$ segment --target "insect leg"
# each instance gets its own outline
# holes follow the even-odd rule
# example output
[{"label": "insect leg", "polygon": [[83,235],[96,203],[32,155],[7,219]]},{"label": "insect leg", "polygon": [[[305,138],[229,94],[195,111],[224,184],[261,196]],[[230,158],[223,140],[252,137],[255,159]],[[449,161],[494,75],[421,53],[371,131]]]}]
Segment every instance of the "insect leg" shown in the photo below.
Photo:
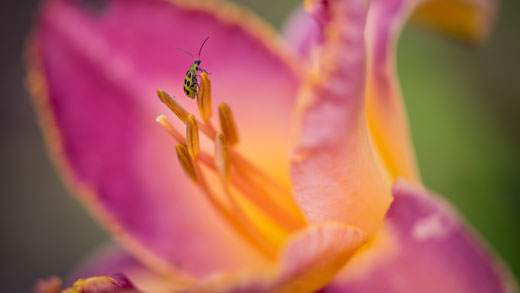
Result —
[{"label": "insect leg", "polygon": [[211,75],[211,73],[210,73],[204,69],[199,67],[199,71],[207,73],[209,75]]}]

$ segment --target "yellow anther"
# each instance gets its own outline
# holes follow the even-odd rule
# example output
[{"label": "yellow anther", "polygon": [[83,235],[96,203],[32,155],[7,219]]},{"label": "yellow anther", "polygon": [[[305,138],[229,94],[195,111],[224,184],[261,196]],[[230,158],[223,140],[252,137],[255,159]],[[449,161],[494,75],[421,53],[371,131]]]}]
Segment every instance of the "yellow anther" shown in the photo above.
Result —
[{"label": "yellow anther", "polygon": [[187,123],[186,128],[186,136],[187,146],[190,156],[195,160],[197,159],[200,152],[199,133],[199,129],[197,121],[193,114],[189,114]]},{"label": "yellow anther", "polygon": [[219,116],[221,128],[228,144],[233,145],[237,144],[239,140],[237,130],[232,112],[228,105],[224,103],[219,105]]},{"label": "yellow anther", "polygon": [[164,91],[158,88],[157,93],[161,101],[168,106],[168,107],[182,122],[186,123],[187,121],[188,112],[183,108],[181,104],[176,101],[175,98],[171,97],[169,94]]},{"label": "yellow anther", "polygon": [[211,102],[211,83],[209,78],[206,72],[202,72],[201,79],[200,89],[198,94],[197,101],[198,107],[202,118],[204,122],[208,122],[212,115]]},{"label": "yellow anther", "polygon": [[187,174],[190,178],[197,182],[197,178],[193,163],[191,159],[187,148],[186,145],[182,144],[177,144],[176,149],[177,155],[180,163],[182,167]]},{"label": "yellow anther", "polygon": [[215,151],[214,155],[215,159],[215,165],[220,174],[227,180],[231,179],[230,178],[230,161],[225,136],[221,133],[217,132],[215,138]]}]

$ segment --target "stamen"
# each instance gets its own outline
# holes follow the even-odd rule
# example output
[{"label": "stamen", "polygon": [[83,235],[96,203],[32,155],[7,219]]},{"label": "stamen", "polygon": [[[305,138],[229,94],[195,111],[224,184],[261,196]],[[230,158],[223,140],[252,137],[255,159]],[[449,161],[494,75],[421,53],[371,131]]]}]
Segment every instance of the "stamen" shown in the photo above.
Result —
[{"label": "stamen", "polygon": [[[162,90],[156,91],[159,97],[186,126],[186,137],[174,128],[167,118],[163,115],[158,116],[156,120],[179,143],[176,147],[177,154],[180,164],[189,177],[200,187],[210,203],[215,209],[235,230],[266,255],[273,257],[276,251],[290,231],[295,230],[305,225],[305,220],[293,200],[289,190],[269,176],[230,146],[239,142],[236,124],[230,107],[224,103],[219,106],[219,116],[222,133],[216,131],[210,120],[212,114],[211,107],[211,85],[207,73],[203,72],[199,92],[197,96],[197,102],[202,120],[198,120],[195,116],[186,111],[175,99]],[[209,170],[202,170],[200,163],[208,167],[210,172],[218,173],[224,194],[218,194],[207,184],[203,173]],[[214,156],[200,149],[199,130],[215,143]]]},{"label": "stamen", "polygon": [[168,106],[168,107],[179,119],[185,123],[186,123],[187,119],[188,113],[182,106],[182,105],[175,100],[175,98],[171,97],[169,94],[164,91],[158,88],[157,93],[161,101]]},{"label": "stamen", "polygon": [[239,142],[238,134],[236,126],[232,112],[228,105],[222,102],[219,106],[219,117],[221,128],[223,132],[227,142],[231,145],[235,145]]},{"label": "stamen", "polygon": [[[238,168],[243,169],[242,171],[251,174],[255,174],[260,179],[273,187],[273,189],[285,195],[281,198],[291,198],[290,192],[280,185],[274,180],[261,171],[235,151],[230,149],[231,161],[236,162]],[[227,139],[228,144],[233,145],[233,133],[235,134],[236,142],[238,142],[238,137],[232,113],[229,107],[225,104],[221,104],[219,108],[220,121],[227,121],[227,127],[222,126],[223,132]],[[187,123],[188,112],[177,101],[164,91],[159,89],[157,92],[159,97],[174,113],[183,123]],[[205,107],[201,107],[199,102],[199,109],[208,109],[211,117],[211,87],[209,78],[205,72],[202,76],[206,85],[201,85],[201,92],[198,93],[202,97],[201,101],[205,99],[209,101]],[[160,115],[156,119],[173,137],[177,142],[184,142],[184,138],[176,131],[164,115]],[[199,122],[200,129],[205,135],[211,139],[215,139],[215,130],[208,120],[208,124]],[[201,110],[201,115],[208,112]],[[204,93],[207,89],[208,93]],[[292,205],[294,204],[289,200]]]},{"label": "stamen", "polygon": [[177,155],[180,163],[184,170],[187,174],[192,180],[197,183],[198,181],[194,166],[189,154],[187,147],[183,144],[177,144],[176,149]]},{"label": "stamen", "polygon": [[189,114],[188,117],[186,128],[186,136],[187,146],[189,153],[192,158],[192,159],[197,160],[198,156],[200,152],[199,133],[198,123],[197,122],[195,118],[192,114]]},{"label": "stamen", "polygon": [[201,73],[201,82],[200,89],[198,94],[197,101],[198,107],[202,118],[204,122],[208,122],[212,115],[211,102],[211,83],[208,76],[206,72]]},{"label": "stamen", "polygon": [[223,134],[217,133],[215,137],[215,164],[221,175],[225,180],[230,180],[230,164],[229,155],[225,138]]},{"label": "stamen", "polygon": [[185,138],[176,130],[165,116],[165,115],[160,114],[156,119],[156,123],[157,121],[178,143],[185,143]]}]

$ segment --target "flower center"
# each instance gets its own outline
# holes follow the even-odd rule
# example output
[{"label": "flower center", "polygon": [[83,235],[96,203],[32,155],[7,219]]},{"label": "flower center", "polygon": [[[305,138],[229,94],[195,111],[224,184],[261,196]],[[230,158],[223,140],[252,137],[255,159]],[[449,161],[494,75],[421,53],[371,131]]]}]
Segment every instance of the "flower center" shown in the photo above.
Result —
[{"label": "flower center", "polygon": [[[237,127],[230,107],[224,103],[219,105],[220,132],[209,121],[212,115],[211,102],[211,84],[207,74],[202,72],[200,89],[197,95],[197,103],[202,121],[198,120],[194,115],[187,112],[177,100],[161,90],[157,91],[159,98],[186,126],[186,132],[185,136],[175,129],[168,119],[163,115],[158,116],[156,120],[174,139],[177,143],[176,149],[179,162],[185,172],[200,189],[217,212],[237,233],[267,256],[274,258],[278,249],[289,233],[305,225],[305,220],[293,200],[289,190],[237,152],[234,148],[239,142]],[[214,148],[212,154],[200,148],[199,137],[199,131],[213,142]]]}]

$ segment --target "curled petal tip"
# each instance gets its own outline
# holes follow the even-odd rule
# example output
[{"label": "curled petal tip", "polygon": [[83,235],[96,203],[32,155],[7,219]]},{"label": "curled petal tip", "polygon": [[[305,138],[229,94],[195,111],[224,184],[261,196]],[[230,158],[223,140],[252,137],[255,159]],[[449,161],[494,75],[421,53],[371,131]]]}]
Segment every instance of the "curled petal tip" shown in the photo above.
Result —
[{"label": "curled petal tip", "polygon": [[329,1],[321,0],[306,0],[305,2],[304,0],[304,5],[305,11],[311,15],[320,25],[325,25],[329,20],[330,22],[330,12],[327,6]]},{"label": "curled petal tip", "polygon": [[424,1],[417,7],[412,16],[412,21],[419,25],[457,40],[469,45],[477,46],[486,42],[489,37],[495,22],[498,1],[490,0],[460,0],[456,1],[439,0],[435,1]]}]

